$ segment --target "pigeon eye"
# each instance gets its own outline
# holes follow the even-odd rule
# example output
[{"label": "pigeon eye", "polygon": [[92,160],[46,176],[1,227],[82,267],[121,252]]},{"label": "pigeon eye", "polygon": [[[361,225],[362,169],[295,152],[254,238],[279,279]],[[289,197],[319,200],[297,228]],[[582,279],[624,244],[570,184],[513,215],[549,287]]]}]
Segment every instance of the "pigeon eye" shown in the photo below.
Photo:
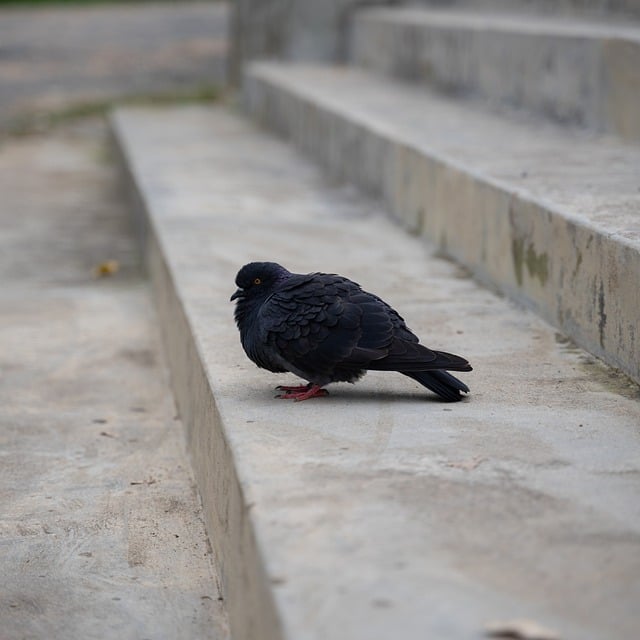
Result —
[{"label": "pigeon eye", "polygon": [[254,285],[260,285],[262,281],[261,280],[260,278],[255,278],[253,282]]}]

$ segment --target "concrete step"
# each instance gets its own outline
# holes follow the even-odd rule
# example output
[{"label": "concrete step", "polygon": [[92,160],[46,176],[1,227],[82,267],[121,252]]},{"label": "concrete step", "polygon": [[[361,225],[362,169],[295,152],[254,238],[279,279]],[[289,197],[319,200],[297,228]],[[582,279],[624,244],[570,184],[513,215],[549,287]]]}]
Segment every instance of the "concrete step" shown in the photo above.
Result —
[{"label": "concrete step", "polygon": [[299,147],[322,163],[333,177],[353,182],[376,195],[382,195],[393,214],[412,232],[422,234],[484,281],[533,308],[584,348],[640,380],[640,287],[640,150],[607,139],[587,138],[535,121],[510,121],[474,107],[357,70],[255,62],[246,73],[243,96],[247,111],[263,124],[294,140]]},{"label": "concrete step", "polygon": [[609,17],[614,16],[628,18],[640,18],[640,3],[636,0],[411,0],[410,4],[444,8],[470,8],[483,11],[517,11],[530,14],[541,14]]},{"label": "concrete step", "polygon": [[[0,592],[0,637],[4,640],[229,640],[228,626],[199,500],[172,394],[149,283],[142,277],[136,244],[131,235],[128,204],[122,197],[117,166],[111,160],[108,130],[101,118],[91,117],[60,123],[54,131],[17,138],[3,137],[0,147],[0,319],[0,565],[3,577]],[[96,278],[99,263],[112,261],[112,275]]]},{"label": "concrete step", "polygon": [[393,75],[458,95],[478,96],[491,102],[527,109],[558,121],[616,134],[628,140],[640,141],[640,25],[630,26],[626,23],[586,22],[577,19],[510,14],[488,14],[471,9],[465,12],[408,7],[367,9],[355,13],[351,45],[353,61],[364,68]]},{"label": "concrete step", "polygon": [[[637,508],[640,407],[638,387],[570,344],[536,316],[478,286],[454,264],[434,257],[420,240],[404,233],[371,201],[349,188],[332,185],[294,150],[224,110],[191,107],[171,110],[122,110],[113,117],[113,127],[136,197],[141,224],[146,228],[146,254],[162,322],[176,396],[218,561],[234,639],[482,639],[487,621],[525,616],[565,637],[586,640],[633,636],[640,622],[640,513]],[[229,299],[238,266],[255,259],[274,259],[297,271],[320,270],[345,273],[396,306],[426,343],[469,356],[476,370],[464,377],[473,390],[469,399],[453,406],[439,403],[402,375],[372,373],[356,385],[334,385],[328,398],[293,404],[274,399],[273,387],[296,379],[259,370],[242,353]]]}]

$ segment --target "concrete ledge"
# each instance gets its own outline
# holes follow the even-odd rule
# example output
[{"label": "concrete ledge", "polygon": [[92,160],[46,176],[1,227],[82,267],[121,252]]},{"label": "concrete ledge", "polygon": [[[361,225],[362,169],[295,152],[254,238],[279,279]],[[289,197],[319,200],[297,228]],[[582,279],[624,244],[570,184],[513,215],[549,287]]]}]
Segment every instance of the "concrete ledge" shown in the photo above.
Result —
[{"label": "concrete ledge", "polygon": [[[222,576],[234,638],[341,639],[481,638],[487,620],[527,616],[569,638],[632,637],[639,624],[640,518],[637,509],[640,406],[637,387],[566,342],[539,319],[480,288],[453,264],[425,254],[424,244],[402,232],[374,204],[352,191],[329,186],[318,172],[295,153],[225,111],[191,108],[164,111],[124,110],[114,115],[113,126],[147,230],[147,257],[170,360],[175,391]],[[241,351],[229,300],[237,267],[250,259],[276,258],[295,270],[323,269],[346,273],[393,303],[426,343],[470,356],[476,370],[467,376],[472,398],[453,407],[433,401],[420,387],[400,375],[370,374],[356,386],[336,385],[327,399],[294,404],[273,399],[273,385],[294,380],[257,370]]]},{"label": "concrete ledge", "polygon": [[574,16],[588,16],[609,19],[614,16],[620,19],[640,18],[640,6],[636,0],[417,0],[412,4],[419,4],[437,7],[463,8],[484,11],[497,11],[524,12],[529,15],[542,14]]},{"label": "concrete ledge", "polygon": [[[232,3],[233,11],[231,49],[231,74],[234,86],[241,81],[241,69],[247,61],[266,58],[304,61],[327,62],[344,61],[348,47],[349,31],[353,14],[365,6],[380,5],[399,5],[397,0],[281,0],[236,0]],[[470,10],[477,12],[490,11],[525,12],[529,17],[533,14],[548,14],[554,16],[589,16],[595,20],[611,20],[613,15],[619,20],[640,19],[640,4],[635,0],[422,0],[421,4],[440,8],[447,7]],[[418,0],[414,0],[403,4],[418,4]]]},{"label": "concrete ledge", "polygon": [[598,131],[609,131],[630,140],[640,140],[640,118],[637,113],[640,102],[640,28],[627,25],[541,17],[432,10],[415,8],[380,8],[360,11],[355,14],[352,43],[352,58],[355,63],[368,69],[394,75],[456,94],[471,94],[499,103],[525,108],[563,122],[586,126]]},{"label": "concrete ledge", "polygon": [[137,139],[131,137],[131,121],[136,122],[135,114],[125,113],[112,116],[112,129],[125,179],[134,208],[134,224],[152,283],[153,292],[159,314],[163,340],[171,370],[171,382],[179,412],[186,429],[186,438],[199,492],[203,500],[205,523],[214,548],[234,638],[263,638],[270,640],[283,637],[267,577],[264,572],[264,560],[256,542],[248,513],[251,506],[251,499],[245,495],[214,395],[214,389],[201,353],[202,347],[185,305],[184,294],[180,289],[182,275],[172,262],[177,253],[163,243],[170,244],[193,240],[193,233],[198,234],[197,229],[188,228],[180,235],[167,229],[167,224],[177,221],[163,207],[171,202],[171,195],[163,192],[140,164],[140,153],[145,161],[145,149],[136,148]]},{"label": "concrete ledge", "polygon": [[350,181],[385,199],[393,214],[410,230],[438,243],[442,250],[471,269],[482,280],[534,309],[585,348],[640,381],[640,337],[638,325],[640,266],[640,151],[603,139],[589,139],[531,121],[512,122],[475,108],[356,70],[256,62],[246,73],[244,92],[245,108],[260,122],[295,141],[296,145],[321,162],[333,178]]}]

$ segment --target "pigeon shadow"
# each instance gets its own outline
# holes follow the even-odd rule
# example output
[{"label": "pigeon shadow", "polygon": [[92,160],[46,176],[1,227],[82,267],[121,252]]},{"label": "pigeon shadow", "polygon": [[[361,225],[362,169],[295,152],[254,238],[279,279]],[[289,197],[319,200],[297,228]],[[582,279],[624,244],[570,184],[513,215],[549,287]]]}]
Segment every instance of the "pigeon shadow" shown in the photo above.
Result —
[{"label": "pigeon shadow", "polygon": [[[305,402],[313,403],[314,405],[342,403],[343,404],[358,404],[387,402],[390,403],[407,402],[420,403],[426,403],[445,406],[456,403],[444,402],[438,396],[427,391],[423,393],[419,391],[411,392],[400,392],[389,390],[379,391],[381,390],[343,387],[328,387],[329,394],[321,398],[312,398]],[[292,400],[287,401],[292,403],[301,404]],[[287,400],[282,399],[283,403]]]}]

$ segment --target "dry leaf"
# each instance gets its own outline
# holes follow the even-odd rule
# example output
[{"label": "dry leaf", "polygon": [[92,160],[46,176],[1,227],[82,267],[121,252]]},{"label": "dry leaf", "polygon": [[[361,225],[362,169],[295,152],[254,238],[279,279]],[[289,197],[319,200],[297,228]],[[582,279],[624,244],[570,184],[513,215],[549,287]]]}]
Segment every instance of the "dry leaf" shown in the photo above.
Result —
[{"label": "dry leaf", "polygon": [[114,274],[119,270],[120,266],[118,260],[107,260],[96,265],[93,270],[94,276],[98,278],[110,276]]},{"label": "dry leaf", "polygon": [[472,470],[478,467],[485,459],[485,458],[478,456],[473,458],[465,460],[445,463],[447,467],[455,468],[460,469],[467,471]]},{"label": "dry leaf", "polygon": [[497,638],[517,640],[560,640],[559,634],[552,630],[543,627],[534,621],[526,619],[515,619],[510,621],[494,622],[490,623],[485,626],[485,634],[490,637]]}]

